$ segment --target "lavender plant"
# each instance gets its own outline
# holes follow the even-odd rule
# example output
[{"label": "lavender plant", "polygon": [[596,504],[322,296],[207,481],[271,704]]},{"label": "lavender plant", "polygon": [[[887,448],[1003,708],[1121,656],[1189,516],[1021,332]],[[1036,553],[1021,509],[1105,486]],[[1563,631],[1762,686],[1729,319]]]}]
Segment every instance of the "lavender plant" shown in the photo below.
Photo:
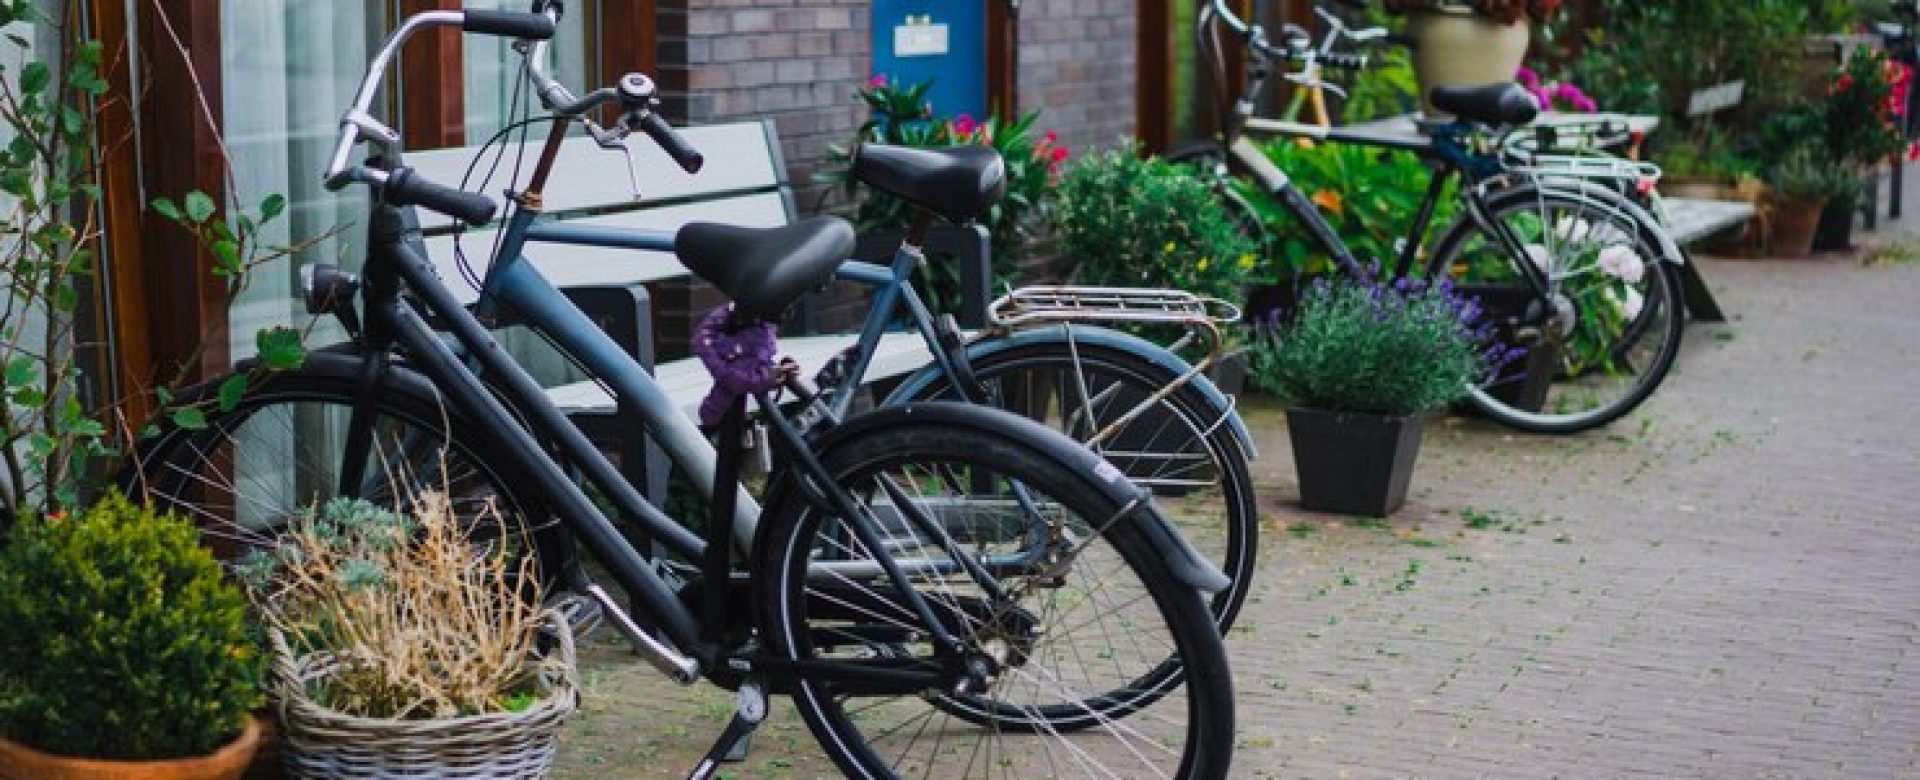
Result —
[{"label": "lavender plant", "polygon": [[1308,287],[1291,323],[1274,314],[1257,328],[1252,343],[1251,380],[1255,386],[1299,406],[1331,411],[1396,416],[1415,414],[1458,400],[1496,368],[1518,357],[1518,351],[1495,343],[1491,326],[1483,323],[1478,302],[1456,296],[1449,283],[1407,279],[1387,281],[1376,272],[1363,279],[1335,283],[1323,277]]}]

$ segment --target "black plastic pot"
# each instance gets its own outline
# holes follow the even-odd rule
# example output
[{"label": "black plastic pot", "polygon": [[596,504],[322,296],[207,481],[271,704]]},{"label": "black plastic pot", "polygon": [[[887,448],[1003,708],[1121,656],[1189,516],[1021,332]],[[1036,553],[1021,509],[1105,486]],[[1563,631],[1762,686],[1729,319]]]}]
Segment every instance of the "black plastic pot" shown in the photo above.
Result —
[{"label": "black plastic pot", "polygon": [[1827,252],[1850,251],[1854,249],[1851,238],[1859,207],[1859,195],[1852,198],[1831,200],[1823,209],[1814,236],[1812,250],[1816,252]]},{"label": "black plastic pot", "polygon": [[1384,517],[1403,505],[1421,440],[1423,415],[1399,417],[1335,412],[1303,408],[1288,408],[1287,416],[1303,507],[1311,510],[1372,517]]}]

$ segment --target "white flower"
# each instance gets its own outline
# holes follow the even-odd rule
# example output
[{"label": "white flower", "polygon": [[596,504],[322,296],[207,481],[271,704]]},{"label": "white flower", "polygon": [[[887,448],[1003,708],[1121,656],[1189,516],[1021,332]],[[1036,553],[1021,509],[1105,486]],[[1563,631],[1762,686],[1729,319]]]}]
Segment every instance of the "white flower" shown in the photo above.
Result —
[{"label": "white flower", "polygon": [[1587,220],[1564,215],[1557,221],[1555,233],[1562,241],[1579,242],[1584,241],[1592,235],[1593,225]]},{"label": "white flower", "polygon": [[1622,303],[1623,313],[1628,320],[1637,319],[1644,306],[1644,300],[1642,296],[1636,289],[1630,287],[1625,289],[1625,297]]},{"label": "white flower", "polygon": [[1524,247],[1526,253],[1534,265],[1543,272],[1550,271],[1551,257],[1549,251],[1543,244],[1529,244]]},{"label": "white flower", "polygon": [[1599,253],[1598,262],[1601,268],[1610,275],[1630,284],[1638,283],[1643,277],[1645,272],[1645,263],[1638,253],[1628,246],[1616,244],[1607,247]]}]

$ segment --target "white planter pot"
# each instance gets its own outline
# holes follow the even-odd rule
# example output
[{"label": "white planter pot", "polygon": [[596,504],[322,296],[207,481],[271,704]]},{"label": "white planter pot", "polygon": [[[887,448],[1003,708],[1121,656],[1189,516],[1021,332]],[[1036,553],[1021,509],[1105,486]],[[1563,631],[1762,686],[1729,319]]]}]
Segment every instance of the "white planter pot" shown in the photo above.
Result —
[{"label": "white planter pot", "polygon": [[1413,59],[1421,94],[1421,101],[1427,120],[1448,121],[1452,117],[1435,110],[1430,100],[1431,89],[1440,86],[1473,86],[1512,82],[1525,57],[1530,41],[1531,27],[1525,18],[1510,24],[1502,24],[1464,8],[1445,8],[1409,13],[1406,32],[1418,42]]}]

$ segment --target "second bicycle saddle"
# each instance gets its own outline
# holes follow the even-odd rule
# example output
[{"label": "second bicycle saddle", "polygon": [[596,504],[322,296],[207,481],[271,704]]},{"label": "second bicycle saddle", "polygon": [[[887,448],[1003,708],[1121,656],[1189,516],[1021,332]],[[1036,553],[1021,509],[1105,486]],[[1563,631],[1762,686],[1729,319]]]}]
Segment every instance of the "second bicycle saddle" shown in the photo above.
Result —
[{"label": "second bicycle saddle", "polygon": [[982,215],[1005,194],[1007,185],[1005,165],[998,152],[986,146],[972,144],[942,148],[922,148],[873,144],[858,145],[853,152],[852,173],[858,179],[874,187],[906,199],[952,220],[961,221]]},{"label": "second bicycle saddle", "polygon": [[1456,115],[1460,120],[1491,125],[1522,125],[1532,121],[1539,114],[1539,105],[1535,97],[1519,84],[1509,82],[1469,87],[1436,87],[1429,93],[1435,108]]},{"label": "second bicycle saddle", "polygon": [[713,285],[734,302],[736,314],[747,320],[776,319],[788,306],[813,287],[823,284],[837,267],[854,253],[855,233],[846,221],[833,217],[813,217],[784,227],[752,228],[706,222],[692,222],[679,229],[675,239],[675,254],[689,270]]}]

